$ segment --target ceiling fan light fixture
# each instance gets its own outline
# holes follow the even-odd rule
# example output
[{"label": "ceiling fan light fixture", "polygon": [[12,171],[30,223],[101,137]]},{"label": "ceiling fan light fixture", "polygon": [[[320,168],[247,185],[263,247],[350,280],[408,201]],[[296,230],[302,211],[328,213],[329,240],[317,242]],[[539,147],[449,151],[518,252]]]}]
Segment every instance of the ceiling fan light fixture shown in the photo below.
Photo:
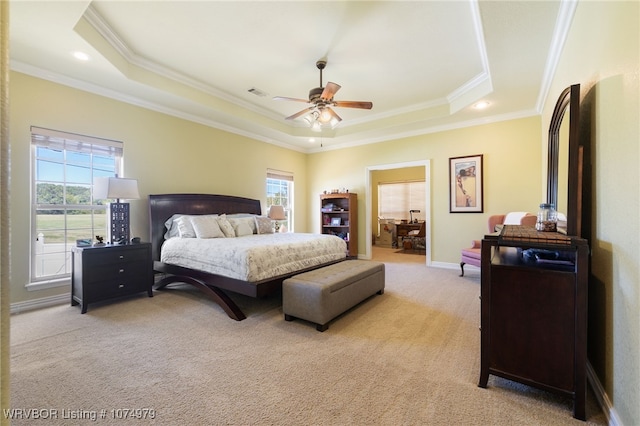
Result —
[{"label": "ceiling fan light fixture", "polygon": [[324,124],[331,122],[332,118],[333,118],[331,114],[327,109],[322,109],[324,110],[321,110],[318,120]]},{"label": "ceiling fan light fixture", "polygon": [[308,100],[304,99],[277,96],[272,99],[277,100],[281,100],[301,102],[313,105],[285,118],[287,120],[293,120],[301,117],[311,126],[313,131],[320,131],[322,125],[330,125],[332,129],[336,127],[342,119],[329,106],[364,109],[371,109],[373,105],[370,101],[334,101],[334,96],[341,87],[340,85],[332,82],[328,82],[325,88],[323,85],[322,72],[326,65],[326,60],[319,60],[316,65],[320,72],[320,86],[310,89]]},{"label": "ceiling fan light fixture", "polygon": [[304,120],[311,126],[315,123],[316,123],[319,116],[319,114],[317,111],[313,110],[303,117]]}]

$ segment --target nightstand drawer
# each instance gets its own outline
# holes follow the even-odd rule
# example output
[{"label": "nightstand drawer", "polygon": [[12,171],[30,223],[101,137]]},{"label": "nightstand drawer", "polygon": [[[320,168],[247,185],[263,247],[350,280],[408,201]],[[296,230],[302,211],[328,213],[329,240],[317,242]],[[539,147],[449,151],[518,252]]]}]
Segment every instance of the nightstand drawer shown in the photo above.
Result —
[{"label": "nightstand drawer", "polygon": [[87,267],[95,263],[103,265],[108,264],[117,264],[127,262],[137,262],[146,260],[148,256],[147,250],[143,248],[127,249],[120,249],[112,247],[101,250],[88,251],[82,255],[86,257]]},{"label": "nightstand drawer", "polygon": [[144,276],[149,266],[145,263],[141,263],[147,259],[143,259],[142,262],[124,262],[116,264],[106,264],[96,265],[92,267],[88,267],[84,272],[84,276],[85,284],[90,284],[94,282],[109,280],[115,280],[138,276]]},{"label": "nightstand drawer", "polygon": [[84,297],[93,300],[99,299],[101,300],[118,297],[141,292],[148,290],[148,283],[145,282],[143,274],[137,278],[131,276],[118,279],[95,282],[85,286],[84,291]]}]

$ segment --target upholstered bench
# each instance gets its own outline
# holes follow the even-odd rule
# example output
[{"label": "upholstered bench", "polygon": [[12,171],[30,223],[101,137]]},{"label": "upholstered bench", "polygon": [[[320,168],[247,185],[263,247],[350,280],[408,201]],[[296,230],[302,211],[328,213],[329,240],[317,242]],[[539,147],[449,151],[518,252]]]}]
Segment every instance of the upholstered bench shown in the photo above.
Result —
[{"label": "upholstered bench", "polygon": [[299,274],[283,281],[283,311],[285,320],[289,321],[298,318],[315,323],[318,331],[327,331],[329,321],[376,293],[383,294],[385,285],[385,272],[384,263],[364,260],[346,260],[322,268]]}]

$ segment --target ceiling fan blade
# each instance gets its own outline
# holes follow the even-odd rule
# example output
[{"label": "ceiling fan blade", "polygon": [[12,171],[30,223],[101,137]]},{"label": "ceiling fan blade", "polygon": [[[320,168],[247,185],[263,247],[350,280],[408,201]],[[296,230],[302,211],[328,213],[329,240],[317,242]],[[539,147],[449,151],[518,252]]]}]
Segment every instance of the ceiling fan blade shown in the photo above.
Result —
[{"label": "ceiling fan blade", "polygon": [[275,96],[274,98],[273,96],[273,100],[278,100],[293,101],[300,102],[309,103],[309,102],[308,98],[307,100],[303,99],[286,97],[279,96]]},{"label": "ceiling fan blade", "polygon": [[326,107],[325,110],[329,112],[329,114],[339,122],[343,120],[341,118],[332,108]]},{"label": "ceiling fan blade", "polygon": [[296,113],[290,116],[285,118],[287,120],[292,120],[297,118],[308,113],[316,107],[314,106],[307,108]]},{"label": "ceiling fan blade", "polygon": [[372,109],[373,104],[371,103],[373,102],[359,101],[336,101],[332,104],[337,107],[357,108],[364,109]]},{"label": "ceiling fan blade", "polygon": [[341,86],[337,84],[332,82],[328,82],[321,95],[321,99],[326,100],[331,100],[334,96],[337,91],[341,88]]}]

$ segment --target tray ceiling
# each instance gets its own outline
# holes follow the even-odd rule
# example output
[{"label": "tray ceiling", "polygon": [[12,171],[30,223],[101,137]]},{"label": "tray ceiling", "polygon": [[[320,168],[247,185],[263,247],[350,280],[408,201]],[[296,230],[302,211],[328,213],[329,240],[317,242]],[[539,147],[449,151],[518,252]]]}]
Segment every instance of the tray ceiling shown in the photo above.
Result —
[{"label": "tray ceiling", "polygon": [[[324,149],[359,145],[471,125],[538,114],[575,6],[573,2],[547,1],[343,1],[321,2],[295,1],[93,1],[12,1],[10,7],[10,59],[14,70],[78,88],[267,142],[306,152],[318,150],[320,137]],[[321,58],[327,61],[322,82],[332,81],[342,86],[335,100],[373,101],[373,110],[335,108],[343,120],[336,129],[313,133],[303,120],[284,121],[286,117],[305,107],[306,103],[274,101],[273,96],[306,98],[310,89],[319,86],[319,73],[314,63]],[[81,63],[70,54],[80,50],[89,55],[89,60]],[[472,106],[483,99],[491,105],[480,111]]]}]

